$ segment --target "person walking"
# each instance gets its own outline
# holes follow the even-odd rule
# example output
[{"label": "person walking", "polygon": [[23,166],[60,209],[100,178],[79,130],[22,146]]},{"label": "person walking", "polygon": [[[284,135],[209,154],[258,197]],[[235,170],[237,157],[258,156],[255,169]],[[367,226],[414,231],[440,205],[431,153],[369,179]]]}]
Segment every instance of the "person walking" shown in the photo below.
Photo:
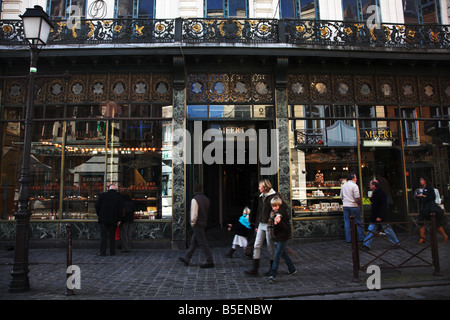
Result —
[{"label": "person walking", "polygon": [[179,260],[188,266],[191,259],[196,249],[200,246],[206,258],[206,263],[199,266],[202,268],[211,268],[215,267],[213,257],[206,238],[205,229],[207,225],[207,221],[210,205],[210,201],[206,195],[204,195],[202,187],[197,184],[194,187],[194,194],[191,203],[191,225],[193,228],[193,233],[188,251],[184,257],[179,257]]},{"label": "person walking", "polygon": [[425,228],[424,221],[430,221],[432,212],[436,213],[436,224],[438,227],[437,229],[443,238],[443,243],[446,243],[448,241],[448,237],[443,227],[447,223],[446,218],[443,214],[443,210],[435,204],[436,198],[436,194],[434,188],[430,185],[429,180],[425,177],[421,177],[419,181],[421,187],[415,191],[414,198],[419,201],[419,212],[418,223],[420,227],[419,231],[420,233],[420,239],[418,243],[421,244],[425,242],[425,235],[426,231]]},{"label": "person walking", "polygon": [[297,272],[295,267],[286,250],[286,244],[290,236],[290,220],[287,211],[287,206],[279,196],[274,196],[270,202],[272,209],[268,225],[268,231],[271,235],[275,244],[275,250],[272,265],[269,274],[269,282],[270,284],[274,283],[277,275],[280,259],[284,259],[288,268],[288,275],[292,275]]},{"label": "person walking", "polygon": [[108,238],[110,245],[110,255],[115,255],[115,236],[116,228],[120,225],[123,214],[124,206],[122,197],[117,191],[117,187],[115,184],[111,184],[108,191],[101,194],[98,198],[95,204],[96,213],[97,213],[100,230],[100,252],[97,254],[101,256],[106,256]]},{"label": "person walking", "polygon": [[230,251],[224,255],[228,258],[232,258],[232,256],[235,251],[237,246],[239,246],[245,250],[246,250],[248,243],[248,236],[251,229],[250,220],[249,222],[250,209],[247,207],[245,207],[242,214],[239,219],[237,223],[232,224],[228,224],[228,231],[233,231],[235,234]]},{"label": "person walking", "polygon": [[371,214],[370,223],[368,228],[368,232],[363,242],[363,246],[367,249],[370,249],[372,241],[375,236],[375,232],[379,229],[380,224],[388,239],[392,244],[397,245],[399,242],[391,226],[388,224],[382,223],[387,220],[388,197],[377,180],[372,180],[370,183],[370,189],[372,190],[372,194],[370,198],[372,204],[371,209]]},{"label": "person walking", "polygon": [[[355,219],[355,223],[360,225],[362,223],[361,202],[361,198],[359,188],[356,183],[357,181],[357,176],[353,173],[349,173],[347,182],[342,186],[340,193],[340,197],[343,203],[344,229],[345,227],[345,239],[347,243],[351,243],[350,216],[354,215]],[[362,241],[364,238],[364,229],[358,225],[357,229],[358,241]]]},{"label": "person walking", "polygon": [[131,248],[131,241],[133,229],[134,215],[134,203],[131,197],[130,191],[127,189],[125,189],[122,194],[123,199],[124,203],[124,211],[122,219],[120,226],[120,237],[122,248],[122,252],[130,252]]},{"label": "person walking", "polygon": [[[267,228],[270,215],[272,209],[270,203],[272,198],[277,195],[282,198],[280,194],[274,191],[270,182],[267,178],[259,182],[258,188],[260,192],[255,222],[256,228],[256,235],[253,253],[252,268],[245,271],[245,274],[251,276],[256,276],[258,273],[260,262],[261,250],[265,239],[266,240],[268,253],[270,258],[270,269],[272,265],[274,252],[272,236],[268,232]],[[270,270],[265,274],[268,275],[268,274]]]}]

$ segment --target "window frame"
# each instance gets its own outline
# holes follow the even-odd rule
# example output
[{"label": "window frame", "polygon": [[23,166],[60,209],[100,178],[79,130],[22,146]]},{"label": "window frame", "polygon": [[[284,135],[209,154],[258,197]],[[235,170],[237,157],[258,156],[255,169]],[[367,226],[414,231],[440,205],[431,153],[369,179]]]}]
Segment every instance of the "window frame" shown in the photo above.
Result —
[{"label": "window frame", "polygon": [[[139,15],[140,5],[140,1],[151,1],[149,0],[132,0],[132,12],[131,16],[126,18],[131,18],[135,19],[138,18],[155,19],[156,7],[156,0],[150,0],[154,2],[153,3],[152,5],[153,7],[153,11],[151,15],[151,17],[145,16],[147,17],[143,17]],[[114,18],[118,18],[118,11],[119,1],[121,0],[114,0]]]},{"label": "window frame", "polygon": [[[357,20],[347,19],[345,17],[345,13],[344,0],[341,1],[342,11],[342,20],[348,22],[352,22],[356,21],[358,22],[362,22],[366,21],[364,17],[364,16],[368,14],[363,12],[363,2],[361,2],[365,0],[349,0],[355,2],[356,6],[356,10]],[[375,0],[376,12],[375,12],[377,16],[378,21],[382,21],[381,10],[380,4],[380,0]]]},{"label": "window frame", "polygon": [[208,0],[203,0],[203,14],[204,18],[223,18],[228,19],[226,18],[241,19],[248,19],[249,17],[249,5],[248,0],[243,0],[245,3],[245,10],[246,12],[245,17],[231,17],[229,16],[230,10],[230,0],[222,0],[223,15],[222,17],[218,17],[208,16]]}]

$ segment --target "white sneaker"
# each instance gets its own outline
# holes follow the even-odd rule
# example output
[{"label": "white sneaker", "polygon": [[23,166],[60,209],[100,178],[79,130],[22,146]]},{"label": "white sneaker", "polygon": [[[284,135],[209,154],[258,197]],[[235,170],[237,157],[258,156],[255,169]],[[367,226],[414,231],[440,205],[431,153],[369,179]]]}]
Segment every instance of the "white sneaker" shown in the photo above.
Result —
[{"label": "white sneaker", "polygon": [[275,282],[275,278],[271,276],[269,278],[269,284],[273,284]]}]

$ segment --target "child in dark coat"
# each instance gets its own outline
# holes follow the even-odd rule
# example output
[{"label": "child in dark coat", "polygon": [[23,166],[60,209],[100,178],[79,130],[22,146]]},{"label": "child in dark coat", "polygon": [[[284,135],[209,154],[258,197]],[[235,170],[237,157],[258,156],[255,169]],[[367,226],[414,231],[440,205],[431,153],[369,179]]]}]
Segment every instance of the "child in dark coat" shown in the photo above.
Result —
[{"label": "child in dark coat", "polygon": [[248,234],[251,228],[249,220],[250,210],[248,207],[245,207],[242,215],[239,219],[238,223],[234,224],[228,224],[228,231],[233,231],[235,234],[232,245],[232,247],[229,252],[224,256],[231,258],[236,249],[236,246],[239,246],[245,249],[248,243]]}]

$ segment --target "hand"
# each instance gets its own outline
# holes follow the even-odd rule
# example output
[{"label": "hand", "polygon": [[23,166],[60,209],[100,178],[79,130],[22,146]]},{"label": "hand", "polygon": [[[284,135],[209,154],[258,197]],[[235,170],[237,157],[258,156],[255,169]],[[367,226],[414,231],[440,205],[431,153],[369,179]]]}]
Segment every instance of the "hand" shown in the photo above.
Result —
[{"label": "hand", "polygon": [[381,222],[383,220],[381,218],[377,218],[376,220],[377,222]]},{"label": "hand", "polygon": [[281,220],[281,216],[277,215],[274,220],[274,224],[277,225]]}]

